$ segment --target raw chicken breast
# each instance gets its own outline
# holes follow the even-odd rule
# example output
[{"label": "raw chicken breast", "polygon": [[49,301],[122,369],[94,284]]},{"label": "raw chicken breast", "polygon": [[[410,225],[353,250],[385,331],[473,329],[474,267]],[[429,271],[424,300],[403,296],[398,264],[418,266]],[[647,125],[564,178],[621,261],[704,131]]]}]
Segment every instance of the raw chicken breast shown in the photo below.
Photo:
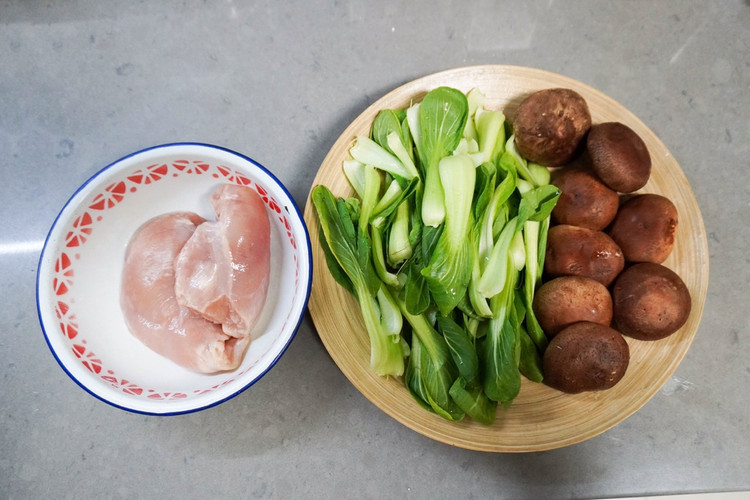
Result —
[{"label": "raw chicken breast", "polygon": [[221,326],[208,321],[197,313],[178,304],[175,294],[175,259],[186,242],[204,220],[196,214],[182,212],[162,215],[152,219],[139,228],[132,238],[126,251],[121,290],[121,306],[127,325],[133,335],[154,351],[184,367],[201,373],[213,373],[237,368],[241,362],[245,348],[251,339],[230,337],[222,332]]},{"label": "raw chicken breast", "polygon": [[175,261],[176,276],[175,291],[180,304],[197,312],[206,318],[222,325],[224,333],[234,337],[249,336],[257,322],[265,304],[270,276],[270,222],[263,202],[257,193],[250,188],[236,185],[224,184],[210,198],[219,220],[201,224],[187,242]]}]

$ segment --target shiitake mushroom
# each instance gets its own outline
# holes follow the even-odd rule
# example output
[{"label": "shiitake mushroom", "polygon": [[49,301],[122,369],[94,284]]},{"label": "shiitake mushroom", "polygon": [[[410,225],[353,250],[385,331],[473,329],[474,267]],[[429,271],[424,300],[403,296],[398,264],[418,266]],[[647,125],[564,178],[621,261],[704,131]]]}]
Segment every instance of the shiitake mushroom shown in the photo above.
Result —
[{"label": "shiitake mushroom", "polygon": [[613,309],[613,326],[623,334],[641,340],[658,340],[673,334],[685,324],[691,311],[691,298],[688,288],[679,276],[672,270],[660,264],[652,263],[638,263],[622,272],[615,282],[612,289]]},{"label": "shiitake mushroom", "polygon": [[645,186],[651,174],[651,158],[646,145],[639,135],[625,124],[618,122],[607,122],[594,125],[590,128],[586,142],[587,150],[592,162],[592,167],[597,176],[610,188],[621,193],[631,193]]},{"label": "shiitake mushroom", "polygon": [[607,186],[587,168],[567,166],[552,173],[551,183],[560,189],[561,194],[552,212],[554,222],[582,227],[594,230],[603,230],[610,224],[617,214],[619,203],[618,193]]},{"label": "shiitake mushroom", "polygon": [[611,237],[602,231],[596,231],[586,228],[562,224],[551,227],[549,231],[545,256],[544,270],[550,278],[569,275],[590,277],[608,287],[624,268],[625,261],[621,250]]},{"label": "shiitake mushroom", "polygon": [[661,263],[665,261],[672,251],[675,238],[675,233],[678,223],[678,214],[675,205],[666,197],[656,194],[647,193],[630,198],[621,205],[611,226],[607,232],[621,249],[627,262],[646,262]]},{"label": "shiitake mushroom", "polygon": [[620,333],[607,326],[590,322],[578,322],[559,332],[550,342],[543,356],[544,383],[551,387],[566,393],[577,393],[610,389],[622,379],[626,372],[630,359],[630,352],[628,344]]},{"label": "shiitake mushroom", "polygon": [[584,98],[575,91],[565,88],[552,88],[535,92],[523,100],[519,106],[513,124],[513,132],[517,149],[527,160],[549,167],[556,167],[567,163],[576,153],[583,138],[591,126],[591,118],[588,106]]},{"label": "shiitake mushroom", "polygon": [[539,324],[548,338],[552,338],[561,330],[575,323],[582,321],[587,321],[609,326],[612,319],[613,312],[611,295],[607,288],[596,280],[581,276],[562,276],[546,282],[535,292],[532,307]]}]

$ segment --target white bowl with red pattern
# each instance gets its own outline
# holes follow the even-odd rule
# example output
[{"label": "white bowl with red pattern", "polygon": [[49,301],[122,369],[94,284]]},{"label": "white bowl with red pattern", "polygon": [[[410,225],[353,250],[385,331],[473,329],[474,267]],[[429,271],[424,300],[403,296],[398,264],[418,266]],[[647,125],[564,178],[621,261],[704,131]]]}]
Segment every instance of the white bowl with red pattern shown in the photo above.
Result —
[{"label": "white bowl with red pattern", "polygon": [[[180,143],[153,147],[125,157],[104,168],[83,184],[61,210],[48,235],[40,259],[37,278],[37,304],[40,321],[49,348],[64,371],[80,386],[94,396],[118,408],[145,414],[168,415],[191,412],[214,406],[235,396],[249,387],[271,369],[291,342],[305,313],[311,286],[311,258],[309,237],[303,218],[288,191],[272,173],[248,157],[220,147],[193,143]],[[239,368],[233,371],[209,375],[194,373],[151,351],[128,331],[120,307],[119,296],[124,253],[130,238],[139,226],[156,215],[176,211],[192,211],[207,218],[215,217],[208,198],[221,183],[234,183],[254,188],[265,202],[271,223],[272,264],[270,285],[258,335],[254,337]]]}]

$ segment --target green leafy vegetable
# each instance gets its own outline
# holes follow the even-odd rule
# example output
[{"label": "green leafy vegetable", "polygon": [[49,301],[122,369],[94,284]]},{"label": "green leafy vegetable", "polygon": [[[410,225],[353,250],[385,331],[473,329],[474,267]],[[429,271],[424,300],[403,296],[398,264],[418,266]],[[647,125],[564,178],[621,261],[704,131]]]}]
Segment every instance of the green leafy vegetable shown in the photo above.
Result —
[{"label": "green leafy vegetable", "polygon": [[418,121],[419,133],[415,138],[418,156],[424,172],[425,184],[422,205],[422,218],[425,225],[436,227],[442,223],[445,217],[445,207],[443,203],[443,187],[438,169],[440,161],[452,153],[458,145],[463,133],[468,115],[468,103],[465,95],[456,89],[445,87],[440,87],[429,92],[418,107]]},{"label": "green leafy vegetable", "polygon": [[[520,338],[519,333],[511,323],[511,312],[514,300],[514,293],[519,273],[514,269],[507,273],[502,292],[494,295],[490,301],[492,316],[487,325],[487,332],[481,345],[481,354],[484,368],[483,383],[484,392],[491,400],[502,403],[509,403],[514,399],[520,390],[521,380],[519,369],[520,353]],[[506,256],[509,261],[511,256]]]},{"label": "green leafy vegetable", "polygon": [[492,161],[497,154],[498,142],[502,148],[505,139],[504,126],[505,118],[504,114],[498,111],[491,111],[479,109],[476,114],[475,119],[477,126],[478,141],[481,163]]},{"label": "green leafy vegetable", "polygon": [[471,204],[473,197],[476,172],[472,161],[465,155],[444,157],[440,162],[439,167],[440,180],[452,188],[445,191],[444,197],[446,210],[445,227],[426,268],[421,271],[427,281],[431,293],[442,315],[447,315],[463,298],[470,280],[472,267],[469,233],[472,223],[472,215]]},{"label": "green leafy vegetable", "polygon": [[481,386],[473,386],[469,387],[463,378],[458,378],[450,388],[449,393],[452,398],[461,409],[472,418],[482,424],[487,425],[494,423],[496,416],[497,403],[489,399],[483,391]]},{"label": "green leafy vegetable", "polygon": [[437,324],[441,332],[450,351],[453,360],[458,370],[459,375],[466,381],[473,383],[479,380],[479,360],[474,346],[473,341],[461,326],[460,326],[449,317],[437,316]]},{"label": "green leafy vegetable", "polygon": [[403,376],[404,384],[420,406],[452,422],[468,417],[487,426],[495,421],[498,406],[506,409],[520,392],[522,376],[537,383],[543,380],[542,357],[548,343],[531,307],[541,279],[551,212],[561,193],[549,183],[550,175],[546,167],[525,160],[516,149],[511,125],[502,112],[485,108],[485,96],[476,88],[465,95],[456,89],[440,87],[428,92],[422,101],[404,109],[380,110],[367,137],[357,136],[350,150],[351,157],[343,162],[343,172],[356,195],[349,198],[337,198],[324,186],[315,186],[311,195],[320,223],[320,243],[333,279],[357,298],[370,342],[371,366],[376,375]]},{"label": "green leafy vegetable", "polygon": [[410,211],[409,200],[403,200],[398,206],[395,218],[390,228],[388,239],[388,253],[387,258],[389,265],[394,267],[410,258],[413,254],[413,248],[410,238]]},{"label": "green leafy vegetable", "polygon": [[464,413],[451,397],[449,391],[459,373],[451,356],[449,348],[445,340],[435,329],[430,321],[423,315],[412,315],[407,309],[404,301],[399,301],[402,313],[412,328],[413,335],[412,340],[411,356],[419,356],[411,374],[413,387],[420,389],[412,392],[420,394],[424,401],[434,412],[449,420],[462,420]]},{"label": "green leafy vegetable", "polygon": [[365,136],[358,136],[349,151],[352,156],[352,158],[365,165],[371,165],[392,175],[399,180],[399,184],[406,185],[407,181],[415,176],[415,172],[411,172],[403,165],[399,159],[374,141]]},{"label": "green leafy vegetable", "polygon": [[371,367],[376,374],[383,376],[401,376],[404,370],[404,359],[400,343],[392,338],[392,333],[386,330],[381,322],[380,309],[376,296],[381,286],[371,262],[369,240],[364,236],[362,231],[352,231],[351,220],[346,217],[348,212],[334,197],[327,187],[320,185],[313,188],[312,199],[318,214],[322,230],[331,252],[341,269],[348,277],[359,303],[365,326],[369,335],[371,350]]},{"label": "green leafy vegetable", "polygon": [[396,155],[387,144],[387,138],[389,134],[396,133],[400,139],[404,142],[404,136],[402,126],[402,121],[405,117],[405,112],[401,110],[384,109],[378,112],[373,122],[370,135],[373,140],[392,154]]}]

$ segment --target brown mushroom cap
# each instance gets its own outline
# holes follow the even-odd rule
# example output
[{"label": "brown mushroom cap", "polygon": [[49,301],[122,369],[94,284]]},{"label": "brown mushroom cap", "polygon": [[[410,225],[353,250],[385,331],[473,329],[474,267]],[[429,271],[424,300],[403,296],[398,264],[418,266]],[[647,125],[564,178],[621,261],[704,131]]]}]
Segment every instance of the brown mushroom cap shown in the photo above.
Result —
[{"label": "brown mushroom cap", "polygon": [[619,202],[618,194],[603,183],[591,172],[586,169],[567,166],[553,173],[551,183],[561,190],[561,194],[552,212],[552,216],[558,224],[566,224],[588,228],[594,230],[602,230],[610,224],[618,212]]},{"label": "brown mushroom cap", "polygon": [[525,98],[518,108],[513,124],[513,131],[518,152],[529,160],[550,167],[556,167],[566,163],[573,157],[581,141],[591,126],[591,117],[587,103],[581,95],[571,89],[553,88],[536,92]]},{"label": "brown mushroom cap", "polygon": [[621,249],[627,262],[648,262],[661,263],[665,261],[673,249],[676,229],[678,224],[678,212],[672,201],[661,195],[649,193],[634,196],[621,205],[608,233]]},{"label": "brown mushroom cap", "polygon": [[637,133],[627,126],[618,122],[608,122],[592,126],[587,137],[587,147],[592,163],[593,170],[603,182],[613,190],[623,193],[631,193],[643,187],[648,181],[651,171],[651,159],[646,145]]},{"label": "brown mushroom cap", "polygon": [[550,227],[545,255],[544,270],[550,278],[568,275],[589,277],[599,282],[608,287],[624,268],[625,260],[621,250],[611,237],[602,231],[597,231],[582,227],[560,224]]},{"label": "brown mushroom cap", "polygon": [[580,322],[567,327],[551,340],[543,356],[544,384],[567,393],[578,393],[586,391],[597,391],[609,389],[618,383],[626,373],[630,360],[630,351],[628,343],[618,331],[604,325],[588,322]]},{"label": "brown mushroom cap", "polygon": [[532,307],[539,323],[548,338],[552,338],[561,330],[577,322],[584,321],[602,324],[606,326],[610,325],[613,313],[611,296],[609,290],[602,284],[594,279],[583,276],[562,276],[546,282],[535,293]]},{"label": "brown mushroom cap", "polygon": [[654,263],[639,263],[623,271],[615,282],[612,289],[613,309],[613,323],[616,329],[625,335],[641,340],[658,340],[673,334],[685,324],[691,311],[691,298],[687,286],[675,272],[662,265]]}]

